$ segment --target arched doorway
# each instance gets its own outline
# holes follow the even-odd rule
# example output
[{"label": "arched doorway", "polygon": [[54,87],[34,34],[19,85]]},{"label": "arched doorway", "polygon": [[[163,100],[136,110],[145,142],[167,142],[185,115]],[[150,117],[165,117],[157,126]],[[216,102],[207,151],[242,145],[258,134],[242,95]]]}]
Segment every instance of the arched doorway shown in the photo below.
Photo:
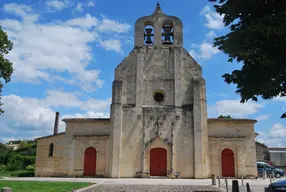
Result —
[{"label": "arched doorway", "polygon": [[167,150],[163,148],[154,148],[150,150],[150,176],[166,176],[167,174]]},{"label": "arched doorway", "polygon": [[84,163],[84,176],[95,176],[96,174],[96,149],[92,147],[90,147],[85,150]]},{"label": "arched doorway", "polygon": [[230,149],[224,149],[221,153],[221,160],[222,172],[222,176],[225,177],[235,177],[235,173],[234,158],[234,154],[232,150]]}]

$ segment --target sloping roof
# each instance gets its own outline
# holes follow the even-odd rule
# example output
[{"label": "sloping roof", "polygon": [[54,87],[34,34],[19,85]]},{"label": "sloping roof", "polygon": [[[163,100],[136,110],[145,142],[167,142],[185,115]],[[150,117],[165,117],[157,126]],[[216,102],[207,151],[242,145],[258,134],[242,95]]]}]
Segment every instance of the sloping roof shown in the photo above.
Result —
[{"label": "sloping roof", "polygon": [[88,121],[103,122],[110,122],[110,118],[64,118],[66,119],[61,120],[65,122],[76,121]]},{"label": "sloping roof", "polygon": [[258,120],[250,119],[243,119],[227,118],[208,118],[208,122],[234,122],[249,123],[256,123],[257,121]]},{"label": "sloping roof", "polygon": [[286,148],[273,147],[269,147],[268,150],[275,151],[286,151]]},{"label": "sloping roof", "polygon": [[[208,122],[251,122],[256,123],[257,121],[258,120],[250,119],[242,119],[226,118],[208,118]],[[71,121],[88,121],[105,122],[109,122],[110,120],[110,118],[67,118],[63,119],[64,122]]]},{"label": "sloping roof", "polygon": [[268,148],[266,145],[257,141],[255,142],[258,146],[259,145],[263,147]]},{"label": "sloping roof", "polygon": [[54,135],[50,135],[37,138],[34,139],[37,140],[38,140],[51,137],[56,136],[62,135],[66,133],[64,132],[62,132]]}]

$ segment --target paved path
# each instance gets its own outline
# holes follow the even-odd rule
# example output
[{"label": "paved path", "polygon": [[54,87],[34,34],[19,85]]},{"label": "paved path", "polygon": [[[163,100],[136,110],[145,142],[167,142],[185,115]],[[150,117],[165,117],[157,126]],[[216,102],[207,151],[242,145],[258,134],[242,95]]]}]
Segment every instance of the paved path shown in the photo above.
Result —
[{"label": "paved path", "polygon": [[[121,187],[125,187],[137,185],[141,189],[143,188],[139,186],[151,185],[147,188],[152,188],[157,185],[159,185],[164,188],[166,185],[173,186],[179,189],[174,191],[180,191],[180,189],[186,187],[191,190],[193,185],[193,187],[200,185],[201,186],[211,186],[211,179],[149,179],[127,178],[118,179],[106,178],[55,178],[33,177],[28,178],[2,178],[5,180],[14,180],[37,181],[55,181],[78,182],[90,182],[92,183],[103,184],[97,187],[99,187],[108,189],[108,187],[116,187],[120,191],[129,191],[124,189],[121,189]],[[246,183],[250,183],[250,187],[253,192],[260,192],[264,191],[264,187],[267,187],[270,183],[269,179],[262,180],[264,179],[245,179],[243,187],[241,180],[239,180],[240,192],[246,191]],[[232,185],[232,179],[228,179],[229,191],[231,191]],[[139,191],[137,190],[133,188],[133,191]],[[98,191],[104,191],[103,189]],[[222,190],[225,188],[221,188]]]},{"label": "paved path", "polygon": [[210,186],[202,185],[204,186],[196,185],[140,185],[112,184],[103,184],[93,188],[92,192],[142,192],[194,192],[198,191],[205,192],[220,192],[222,191],[217,188]]}]

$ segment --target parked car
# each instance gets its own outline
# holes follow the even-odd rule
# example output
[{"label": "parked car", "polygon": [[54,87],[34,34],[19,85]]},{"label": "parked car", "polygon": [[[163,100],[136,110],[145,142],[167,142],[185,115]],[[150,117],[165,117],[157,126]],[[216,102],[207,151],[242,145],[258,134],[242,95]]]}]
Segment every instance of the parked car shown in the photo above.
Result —
[{"label": "parked car", "polygon": [[274,172],[274,176],[277,178],[281,178],[280,177],[284,176],[284,171],[278,168],[276,168],[272,166],[267,163],[263,162],[257,162],[257,164],[258,176],[262,177],[263,175],[263,171],[265,170],[267,175],[272,174],[272,172]]},{"label": "parked car", "polygon": [[286,190],[286,180],[284,179],[282,180],[278,180],[270,184],[268,188],[267,192],[285,192]]}]

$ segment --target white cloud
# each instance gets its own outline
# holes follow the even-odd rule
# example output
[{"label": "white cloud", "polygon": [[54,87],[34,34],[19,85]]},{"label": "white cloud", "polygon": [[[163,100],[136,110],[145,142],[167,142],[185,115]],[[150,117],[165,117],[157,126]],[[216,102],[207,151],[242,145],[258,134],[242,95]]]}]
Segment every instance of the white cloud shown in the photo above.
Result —
[{"label": "white cloud", "polygon": [[82,4],[83,3],[77,3],[77,4],[74,10],[79,12],[83,11]]},{"label": "white cloud", "polygon": [[111,19],[104,18],[100,24],[97,29],[100,31],[111,32],[124,33],[128,32],[131,28],[131,25],[130,25],[126,23],[120,23],[114,20],[109,20]]},{"label": "white cloud", "polygon": [[278,101],[286,102],[286,96],[282,97],[284,96],[280,96],[273,98],[273,100]]},{"label": "white cloud", "polygon": [[[218,48],[213,46],[213,40],[216,36],[216,33],[212,30],[211,30],[205,35],[205,39],[201,44],[195,45],[197,44],[193,44],[191,45],[191,49],[189,52],[195,59],[199,59],[206,60],[213,58],[212,57],[220,52]],[[220,16],[207,5],[208,6],[205,6],[201,12],[202,13],[200,14],[205,16],[207,20],[206,26],[211,29],[219,29],[223,28],[222,16]]]},{"label": "white cloud", "polygon": [[213,29],[222,29],[224,27],[223,20],[223,15],[220,15],[213,10],[211,9],[209,5],[206,5],[201,12],[201,15],[204,15],[207,21],[207,23],[205,24],[208,28]]},{"label": "white cloud", "polygon": [[73,93],[69,92],[65,92],[60,90],[48,90],[44,99],[40,100],[39,101],[39,102],[41,106],[50,107],[75,107],[85,111],[90,110],[99,110],[106,109],[110,104],[110,99],[104,100],[97,100],[92,98],[87,100],[83,101],[78,98],[78,96]]},{"label": "white cloud", "polygon": [[213,47],[212,43],[209,43],[205,41],[203,41],[199,46],[198,44],[197,49],[194,49],[194,48],[189,51],[190,55],[191,55],[196,59],[200,59],[207,60],[209,59],[220,52],[216,47]]},{"label": "white cloud", "polygon": [[57,10],[61,10],[67,7],[68,7],[69,4],[68,1],[56,0],[48,0],[50,1],[46,1],[46,5],[50,8]]},{"label": "white cloud", "polygon": [[4,11],[20,16],[25,16],[30,12],[32,11],[32,8],[29,6],[21,4],[14,3],[10,3],[8,4],[4,4]]},{"label": "white cloud", "polygon": [[189,53],[194,59],[198,59],[198,53],[193,49],[192,48],[189,52]]},{"label": "white cloud", "polygon": [[260,109],[263,108],[263,105],[255,102],[249,101],[243,104],[238,100],[223,100],[218,102],[213,106],[208,106],[208,112],[210,115],[211,116],[216,117],[220,115],[231,115],[229,116],[240,118],[245,117],[249,115],[254,114]]},{"label": "white cloud", "polygon": [[62,116],[63,120],[65,118],[110,118],[110,114],[108,113],[99,112],[87,111],[87,112],[83,114],[77,113],[73,115],[69,115],[69,114]]},{"label": "white cloud", "polygon": [[33,139],[37,138],[37,136],[35,137],[0,137],[0,142],[1,140],[4,141],[6,143],[10,141],[25,140],[35,140]]},{"label": "white cloud", "polygon": [[26,133],[25,135],[29,135],[29,131],[35,130],[39,129],[43,134],[47,134],[51,131],[53,126],[52,124],[54,117],[54,112],[50,108],[41,106],[38,99],[32,98],[22,98],[18,96],[14,95],[10,95],[8,96],[3,96],[2,99],[4,104],[3,107],[5,113],[0,117],[2,122],[6,124],[6,127],[8,127],[12,130],[17,132],[18,136],[19,135]]},{"label": "white cloud", "polygon": [[119,40],[111,39],[109,40],[101,41],[100,44],[100,46],[104,48],[109,51],[110,50],[115,51],[119,53],[123,54],[122,45],[121,47],[121,42]]},{"label": "white cloud", "polygon": [[261,115],[256,118],[257,122],[258,121],[268,120],[269,119],[269,115],[265,114],[267,115]]},{"label": "white cloud", "polygon": [[95,17],[91,16],[90,14],[86,14],[84,17],[74,18],[76,19],[71,19],[65,22],[65,24],[72,26],[77,26],[89,29],[90,28],[98,25],[100,21]]},{"label": "white cloud", "polygon": [[259,137],[258,135],[257,140],[258,141],[262,143],[264,143],[269,147],[286,147],[286,139],[285,141],[286,133],[286,126],[280,123],[276,123],[267,131],[269,132],[265,132],[259,133]]},{"label": "white cloud", "polygon": [[95,5],[96,4],[92,1],[89,1],[87,5],[89,6],[87,7],[94,7]]},{"label": "white cloud", "polygon": [[[89,14],[82,17],[60,22],[38,23],[39,16],[28,12],[32,11],[28,6],[16,4],[6,4],[5,10],[15,14],[21,15],[23,19],[21,21],[9,19],[0,20],[0,22],[7,33],[14,43],[14,49],[8,54],[8,58],[13,62],[15,71],[14,70],[12,81],[17,82],[40,83],[41,81],[56,82],[56,80],[73,85],[79,86],[85,91],[94,91],[97,87],[101,87],[103,82],[99,77],[100,71],[95,69],[89,71],[87,68],[91,62],[95,60],[92,54],[92,48],[91,43],[99,43],[104,49],[123,53],[120,41],[112,39],[108,40],[100,40],[101,34],[90,28],[94,26],[99,28],[101,33],[108,32],[119,33],[128,31],[131,26],[123,22],[123,24],[113,20],[105,19],[101,21]],[[61,74],[67,72],[71,77],[62,77]],[[115,28],[111,30],[111,25]]]},{"label": "white cloud", "polygon": [[279,138],[281,137],[284,138],[286,137],[286,126],[283,125],[279,123],[277,123],[273,125],[270,130],[269,135],[270,137]]},{"label": "white cloud", "polygon": [[13,31],[16,31],[17,32],[22,30],[22,27],[19,21],[15,20],[7,19],[3,19],[5,20],[0,20],[0,25],[3,26],[5,27],[3,28],[9,29]]},{"label": "white cloud", "polygon": [[[71,117],[109,117],[109,113],[106,112],[109,108],[112,99],[109,98],[105,100],[99,100],[91,98],[85,100],[81,100],[80,94],[76,93],[66,92],[58,90],[48,90],[46,94],[43,98],[37,99],[39,98],[22,97],[15,95],[11,95],[3,96],[2,98],[3,104],[4,102],[3,108],[5,112],[4,114],[0,116],[0,130],[2,134],[8,134],[9,136],[18,137],[31,136],[35,137],[52,134],[55,112],[53,109],[55,107],[62,109],[62,110],[75,108],[80,109],[84,113],[66,114],[62,114],[60,118]],[[60,123],[60,131],[64,131],[65,125],[61,120]]]},{"label": "white cloud", "polygon": [[214,55],[218,53],[219,53],[219,51],[216,47],[212,47],[214,46],[210,43],[204,42],[200,45],[200,57],[203,59],[209,59]]},{"label": "white cloud", "polygon": [[215,38],[216,37],[216,33],[215,32],[211,30],[212,31],[210,31],[206,34],[207,40],[208,40],[212,41],[214,37]]}]

